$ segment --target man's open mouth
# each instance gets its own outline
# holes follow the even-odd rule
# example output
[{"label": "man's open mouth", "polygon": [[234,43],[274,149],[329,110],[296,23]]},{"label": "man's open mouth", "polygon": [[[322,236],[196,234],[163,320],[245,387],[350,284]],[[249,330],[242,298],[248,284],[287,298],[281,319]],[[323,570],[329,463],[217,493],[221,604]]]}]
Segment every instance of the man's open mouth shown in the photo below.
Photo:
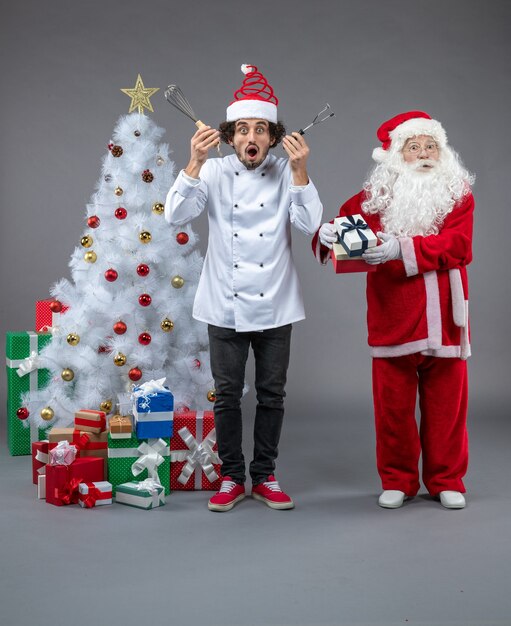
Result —
[{"label": "man's open mouth", "polygon": [[249,146],[246,151],[248,156],[248,157],[252,159],[256,157],[258,153],[258,150],[256,146]]}]

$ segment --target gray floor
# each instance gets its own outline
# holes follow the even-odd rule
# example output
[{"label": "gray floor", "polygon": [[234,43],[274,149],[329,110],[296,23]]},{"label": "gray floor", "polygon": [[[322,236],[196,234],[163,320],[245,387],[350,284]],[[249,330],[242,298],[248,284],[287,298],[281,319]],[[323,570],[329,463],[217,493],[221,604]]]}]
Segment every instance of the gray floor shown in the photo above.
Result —
[{"label": "gray floor", "polygon": [[[300,418],[293,427],[293,411],[288,412],[278,476],[296,501],[296,510],[278,512],[248,498],[227,515],[208,512],[205,492],[171,494],[163,509],[147,512],[119,505],[86,511],[76,506],[57,508],[37,500],[30,479],[30,458],[11,458],[1,450],[2,504],[0,515],[0,553],[2,568],[0,589],[1,625],[89,625],[132,626],[154,622],[176,625],[272,626],[283,625],[453,625],[474,626],[511,624],[509,454],[511,427],[505,415],[471,407],[471,467],[467,478],[468,506],[464,511],[448,511],[424,494],[394,512],[376,506],[379,485],[374,468],[371,418],[355,410],[345,411],[346,419],[333,419],[326,412],[308,422]],[[302,406],[301,410],[315,416],[315,407]]]}]

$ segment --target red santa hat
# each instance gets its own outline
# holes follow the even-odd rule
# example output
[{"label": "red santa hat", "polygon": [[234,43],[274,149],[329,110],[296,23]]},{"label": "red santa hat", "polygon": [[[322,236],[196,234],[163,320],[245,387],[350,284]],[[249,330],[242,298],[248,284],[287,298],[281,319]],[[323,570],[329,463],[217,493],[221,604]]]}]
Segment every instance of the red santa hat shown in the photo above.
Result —
[{"label": "red santa hat", "polygon": [[378,147],[373,150],[372,156],[375,161],[380,163],[385,161],[392,155],[402,150],[404,145],[408,139],[415,136],[424,135],[430,136],[434,138],[440,148],[444,148],[447,144],[447,136],[440,122],[431,118],[427,113],[420,111],[410,111],[398,115],[383,123],[377,131],[377,137],[382,143],[382,147]]},{"label": "red santa hat", "polygon": [[246,76],[241,87],[234,94],[234,101],[227,107],[226,116],[226,122],[234,121],[244,118],[251,118],[264,119],[270,122],[277,123],[277,110],[278,100],[263,74],[259,72],[256,66],[243,64],[240,69]]}]

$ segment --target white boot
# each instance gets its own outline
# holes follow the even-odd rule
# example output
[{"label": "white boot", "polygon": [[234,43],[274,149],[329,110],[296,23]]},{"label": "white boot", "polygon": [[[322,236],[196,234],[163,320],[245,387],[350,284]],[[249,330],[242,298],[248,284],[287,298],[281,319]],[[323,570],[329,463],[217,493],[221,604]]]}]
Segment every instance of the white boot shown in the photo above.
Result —
[{"label": "white boot", "polygon": [[380,496],[378,502],[379,505],[384,508],[390,508],[392,509],[401,507],[403,504],[406,496],[404,492],[397,490],[384,490]]},{"label": "white boot", "polygon": [[445,508],[454,509],[460,509],[465,508],[466,502],[463,494],[457,491],[443,491],[439,493],[441,503]]}]

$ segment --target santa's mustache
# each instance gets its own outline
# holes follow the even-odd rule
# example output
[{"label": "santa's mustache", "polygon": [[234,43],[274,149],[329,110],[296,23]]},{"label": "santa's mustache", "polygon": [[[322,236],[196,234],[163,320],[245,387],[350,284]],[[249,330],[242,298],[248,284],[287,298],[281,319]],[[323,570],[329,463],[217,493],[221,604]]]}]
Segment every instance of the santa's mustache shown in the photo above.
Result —
[{"label": "santa's mustache", "polygon": [[436,167],[437,163],[436,161],[429,159],[424,159],[422,160],[418,160],[411,163],[406,163],[412,171],[419,171],[423,169],[432,169]]}]

